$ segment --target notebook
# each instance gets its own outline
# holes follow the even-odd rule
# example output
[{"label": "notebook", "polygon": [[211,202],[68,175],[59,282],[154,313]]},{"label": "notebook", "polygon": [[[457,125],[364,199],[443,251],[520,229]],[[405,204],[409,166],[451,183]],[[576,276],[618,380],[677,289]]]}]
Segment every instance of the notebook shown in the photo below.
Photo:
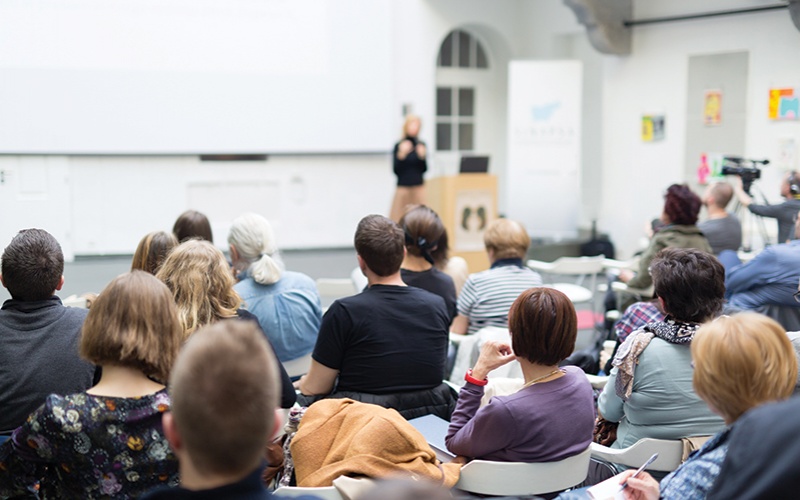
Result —
[{"label": "notebook", "polygon": [[443,462],[449,462],[456,456],[447,450],[445,443],[445,439],[450,423],[434,415],[425,415],[408,421],[409,423],[421,433],[436,454],[438,459]]}]

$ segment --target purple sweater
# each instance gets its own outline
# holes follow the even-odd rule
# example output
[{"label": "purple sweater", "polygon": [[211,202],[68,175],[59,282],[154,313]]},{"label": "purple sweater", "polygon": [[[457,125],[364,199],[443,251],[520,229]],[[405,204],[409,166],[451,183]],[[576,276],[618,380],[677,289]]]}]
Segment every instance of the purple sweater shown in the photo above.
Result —
[{"label": "purple sweater", "polygon": [[446,444],[449,451],[457,455],[494,461],[539,462],[557,461],[578,454],[586,449],[591,443],[595,419],[595,413],[592,388],[581,369],[569,365],[564,376],[550,382],[535,384],[510,395],[493,397],[485,407],[478,409],[483,393],[483,387],[468,383],[461,389],[457,405],[452,417],[446,438]]}]

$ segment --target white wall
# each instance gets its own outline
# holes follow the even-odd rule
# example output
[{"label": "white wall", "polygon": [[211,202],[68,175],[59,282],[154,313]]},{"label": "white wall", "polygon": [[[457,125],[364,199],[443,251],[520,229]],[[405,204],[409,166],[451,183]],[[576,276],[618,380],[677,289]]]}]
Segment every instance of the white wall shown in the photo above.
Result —
[{"label": "white wall", "polygon": [[[600,55],[588,47],[583,29],[561,0],[391,0],[383,29],[391,34],[390,71],[393,130],[399,135],[402,104],[410,104],[423,119],[423,140],[434,142],[436,54],[442,40],[452,29],[465,28],[480,38],[494,60],[576,58],[584,61],[587,89],[584,93],[583,187],[580,196],[583,224],[598,214],[600,228],[610,232],[622,255],[629,255],[635,248],[645,221],[661,212],[663,191],[670,183],[684,181],[684,133],[687,59],[691,55],[743,50],[750,51],[749,102],[746,152],[750,157],[775,157],[778,139],[790,134],[800,142],[797,123],[771,123],[766,120],[767,89],[771,86],[800,86],[800,68],[796,63],[800,39],[786,11],[779,11],[633,28],[633,55],[622,57]],[[392,144],[386,144],[386,154],[338,156],[271,156],[266,163],[240,164],[200,163],[196,157],[0,157],[0,247],[18,228],[36,225],[52,228],[69,254],[131,253],[140,236],[151,230],[168,229],[181,210],[204,207],[212,216],[217,242],[222,246],[231,215],[252,207],[275,219],[280,245],[286,248],[349,246],[357,219],[370,212],[388,213],[394,185],[389,154]],[[636,0],[636,18],[764,4],[761,0],[724,0],[659,2]],[[663,142],[645,145],[640,141],[641,113],[656,111],[667,114],[667,137]],[[761,182],[764,192],[776,193],[779,171],[770,166]],[[449,173],[432,156],[430,176]],[[263,193],[255,199],[243,200],[247,190]],[[493,164],[503,186],[504,165]],[[504,88],[496,101],[505,105]],[[36,182],[46,182],[46,188],[36,189]],[[357,115],[364,110],[352,109],[347,112]]]},{"label": "white wall", "polygon": [[[787,10],[769,12],[637,27],[633,29],[633,54],[625,57],[605,56],[603,90],[604,174],[602,184],[604,196],[600,227],[610,232],[623,256],[628,256],[636,247],[646,221],[659,215],[663,206],[663,193],[669,184],[686,181],[684,158],[688,56],[745,50],[750,52],[748,94],[746,154],[751,157],[776,157],[779,138],[790,135],[800,142],[800,123],[772,123],[767,120],[767,93],[770,86],[800,87],[800,66],[796,65],[800,34],[792,24]],[[668,2],[641,1],[635,4],[637,18],[729,8],[732,2],[703,2],[701,10],[696,2],[681,2],[667,9]],[[666,139],[660,142],[643,144],[640,139],[641,114],[657,112],[666,114]],[[773,167],[766,169],[760,183],[764,192],[776,201],[780,171]],[[733,6],[759,4],[754,1],[741,1]]]},{"label": "white wall", "polygon": [[357,222],[367,213],[387,213],[394,188],[388,153],[381,155],[336,156],[274,156],[263,162],[200,162],[198,157],[114,157],[92,156],[62,157],[0,157],[0,170],[4,179],[0,187],[0,246],[4,245],[22,227],[42,227],[53,233],[61,243],[66,255],[131,254],[141,237],[150,231],[161,230],[170,231],[177,216],[188,208],[198,209],[210,217],[216,246],[227,248],[226,237],[233,218],[245,211],[260,212],[272,221],[280,248],[350,247]]}]

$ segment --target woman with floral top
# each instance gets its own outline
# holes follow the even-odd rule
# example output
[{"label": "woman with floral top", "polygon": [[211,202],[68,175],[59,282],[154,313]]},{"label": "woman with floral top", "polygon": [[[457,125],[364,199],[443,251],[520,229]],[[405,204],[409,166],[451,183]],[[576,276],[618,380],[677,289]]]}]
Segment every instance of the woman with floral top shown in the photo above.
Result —
[{"label": "woman with floral top", "polygon": [[0,448],[0,498],[37,493],[40,498],[123,498],[136,497],[154,486],[179,483],[177,462],[162,432],[161,415],[169,410],[170,400],[164,385],[181,344],[183,331],[170,290],[155,277],[142,271],[133,271],[115,278],[100,295],[91,309],[84,324],[79,347],[81,356],[102,367],[102,377],[96,385],[84,393],[62,396],[52,394]]}]

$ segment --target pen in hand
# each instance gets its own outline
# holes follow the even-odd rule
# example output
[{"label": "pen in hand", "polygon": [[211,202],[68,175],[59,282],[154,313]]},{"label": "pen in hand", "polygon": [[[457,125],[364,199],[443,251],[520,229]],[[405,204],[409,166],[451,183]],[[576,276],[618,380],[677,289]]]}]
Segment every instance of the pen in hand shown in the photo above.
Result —
[{"label": "pen in hand", "polygon": [[[641,467],[637,469],[635,473],[627,478],[635,478],[642,472],[659,457],[658,453],[654,453]],[[618,491],[620,492],[629,486],[626,480],[620,487]]]}]

